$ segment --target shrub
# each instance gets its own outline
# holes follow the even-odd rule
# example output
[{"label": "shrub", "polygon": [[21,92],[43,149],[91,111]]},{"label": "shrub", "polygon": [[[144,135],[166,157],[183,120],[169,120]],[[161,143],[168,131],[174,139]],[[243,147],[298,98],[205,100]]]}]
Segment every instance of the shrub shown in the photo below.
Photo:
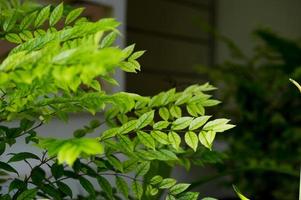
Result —
[{"label": "shrub", "polygon": [[233,182],[239,186],[243,191],[248,191],[254,198],[267,199],[297,199],[301,148],[299,144],[300,138],[300,128],[301,120],[298,116],[301,108],[298,92],[288,82],[289,77],[293,77],[296,81],[301,78],[301,56],[301,48],[298,42],[279,36],[270,31],[264,30],[257,30],[254,34],[258,42],[254,47],[253,55],[245,55],[235,43],[229,39],[223,36],[216,35],[226,43],[232,56],[226,61],[207,71],[203,68],[199,69],[204,73],[208,74],[210,78],[216,84],[224,88],[219,92],[220,98],[225,100],[225,106],[218,111],[224,115],[231,113],[236,124],[240,124],[237,128],[233,129],[232,134],[226,138],[229,148],[227,152],[229,159],[221,169],[222,174],[231,174],[234,178]]},{"label": "shrub", "polygon": [[[43,151],[42,155],[29,152],[12,152],[7,162],[0,161],[2,186],[1,199],[27,199],[42,198],[61,199],[65,198],[92,199],[120,199],[122,194],[126,199],[158,199],[164,190],[165,199],[193,200],[198,198],[199,193],[189,191],[189,183],[179,183],[174,179],[169,177],[168,168],[177,165],[181,165],[189,169],[191,163],[200,164],[219,161],[219,154],[211,151],[213,141],[217,133],[222,132],[233,127],[226,118],[216,119],[205,113],[205,107],[214,106],[220,102],[211,98],[207,92],[216,89],[208,83],[201,85],[192,85],[181,92],[172,89],[152,97],[144,97],[137,94],[122,92],[110,94],[103,90],[100,80],[114,85],[118,84],[113,75],[116,68],[126,72],[135,73],[141,69],[137,60],[145,51],[134,51],[134,44],[123,49],[113,45],[118,33],[117,28],[119,23],[113,19],[103,19],[95,22],[79,17],[83,9],[79,8],[71,10],[62,4],[42,6],[25,1],[0,1],[1,28],[0,33],[1,39],[17,44],[0,65],[1,112],[0,141],[0,154],[4,154],[12,145],[17,145],[16,140],[40,147]],[[71,113],[80,113],[88,111],[92,115],[103,112],[105,121],[93,120],[82,128],[74,131],[73,136],[67,139],[42,137],[38,128],[50,122],[55,118],[66,121],[68,127],[68,118]],[[69,180],[79,183],[86,192],[87,196],[76,196],[78,192],[64,181]],[[23,162],[31,171],[25,175],[22,169],[17,170],[12,166],[16,162]],[[59,21],[65,24],[61,29],[57,27]],[[108,177],[114,177],[114,183],[108,181]],[[99,137],[93,137],[90,133],[98,133]],[[96,181],[100,186],[94,186]],[[161,170],[162,166],[167,169]]]}]

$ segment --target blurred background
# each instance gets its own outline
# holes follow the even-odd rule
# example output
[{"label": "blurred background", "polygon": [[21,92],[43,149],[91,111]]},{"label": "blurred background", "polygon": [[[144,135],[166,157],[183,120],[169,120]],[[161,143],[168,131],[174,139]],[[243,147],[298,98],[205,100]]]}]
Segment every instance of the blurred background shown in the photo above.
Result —
[{"label": "blurred background", "polygon": [[[301,78],[301,0],[138,0],[71,0],[63,2],[75,6],[86,6],[85,16],[93,20],[105,17],[114,17],[123,23],[119,28],[123,36],[116,44],[123,47],[135,43],[138,49],[147,50],[146,54],[140,59],[142,71],[137,74],[125,74],[118,72],[115,76],[120,83],[120,87],[107,89],[113,91],[124,90],[130,92],[134,92],[144,95],[153,95],[161,91],[174,87],[181,89],[193,83],[199,83],[210,82],[220,88],[215,94],[223,103],[214,110],[209,110],[209,114],[216,113],[220,116],[231,118],[236,128],[219,137],[215,147],[216,153],[206,155],[207,162],[192,167],[192,171],[188,172],[181,168],[175,169],[173,175],[179,179],[192,182],[194,190],[202,191],[201,196],[212,196],[222,199],[236,199],[230,184],[236,184],[241,191],[252,199],[275,199],[288,200],[297,199],[298,195],[300,159],[301,151],[299,143],[301,139],[301,110],[300,93],[288,82],[289,76],[300,82]],[[63,122],[56,121],[40,129],[45,135],[68,137],[71,132],[77,128],[82,126],[90,119],[84,114],[71,117],[72,125],[67,127]],[[1,54],[5,55],[11,47],[5,43],[1,43]],[[18,152],[24,150],[23,145],[11,150]],[[58,3],[62,1],[47,1]]]}]

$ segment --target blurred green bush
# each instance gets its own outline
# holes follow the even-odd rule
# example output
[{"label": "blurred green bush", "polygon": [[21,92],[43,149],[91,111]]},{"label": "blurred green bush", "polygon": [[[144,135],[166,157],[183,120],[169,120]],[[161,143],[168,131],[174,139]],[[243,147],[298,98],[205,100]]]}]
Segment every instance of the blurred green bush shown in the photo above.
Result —
[{"label": "blurred green bush", "polygon": [[299,175],[301,148],[300,144],[301,138],[301,103],[298,91],[289,82],[290,77],[298,81],[301,79],[301,46],[298,42],[279,36],[271,31],[265,29],[255,30],[254,35],[257,41],[254,46],[253,55],[247,56],[240,49],[232,40],[215,32],[214,34],[218,40],[226,44],[229,49],[231,57],[222,63],[212,67],[202,67],[197,69],[203,74],[207,74],[209,79],[215,83],[220,89],[218,94],[224,103],[219,114],[226,114],[231,116],[237,126],[232,132],[234,134],[227,135],[226,139],[228,143],[227,151],[229,158],[226,162],[226,167],[221,167],[220,171],[221,175],[231,174],[233,178],[229,183],[234,183],[251,197],[251,199],[279,199],[283,200],[290,199],[297,199],[299,183]]}]

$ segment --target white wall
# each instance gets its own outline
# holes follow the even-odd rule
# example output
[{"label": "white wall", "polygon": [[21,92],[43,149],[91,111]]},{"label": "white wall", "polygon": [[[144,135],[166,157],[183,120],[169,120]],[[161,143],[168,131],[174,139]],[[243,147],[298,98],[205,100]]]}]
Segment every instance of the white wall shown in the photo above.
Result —
[{"label": "white wall", "polygon": [[[251,36],[251,32],[258,27],[268,27],[284,36],[295,38],[301,38],[301,0],[218,0],[217,7],[217,22],[218,30],[223,34],[233,39],[248,54],[252,52],[252,44],[254,41]],[[220,62],[224,60],[228,56],[226,48],[221,45],[217,45],[217,61]]]}]

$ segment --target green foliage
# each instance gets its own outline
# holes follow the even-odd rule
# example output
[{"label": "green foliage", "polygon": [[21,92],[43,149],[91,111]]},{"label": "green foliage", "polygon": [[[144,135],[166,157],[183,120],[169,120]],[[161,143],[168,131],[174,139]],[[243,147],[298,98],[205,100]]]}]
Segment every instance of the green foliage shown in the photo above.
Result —
[{"label": "green foliage", "polygon": [[[301,121],[300,114],[301,108],[298,91],[289,84],[289,76],[296,80],[301,80],[301,62],[300,58],[301,52],[301,47],[299,43],[295,41],[281,37],[267,30],[258,30],[254,33],[258,42],[255,46],[252,55],[247,56],[230,40],[223,36],[215,35],[220,39],[228,46],[232,57],[209,71],[202,67],[200,71],[209,75],[210,79],[217,85],[221,85],[224,89],[218,93],[221,98],[225,100],[225,106],[218,111],[222,114],[227,115],[231,113],[236,124],[239,124],[226,139],[229,144],[229,148],[227,152],[229,159],[226,163],[226,167],[220,168],[221,174],[232,174],[234,178],[234,182],[243,190],[252,195],[254,199],[258,198],[265,199],[296,199],[298,191],[298,183],[301,149],[299,144],[300,138],[300,127]],[[204,134],[203,138],[204,144],[215,135]],[[231,126],[226,125],[220,127],[221,130],[226,129]]]},{"label": "green foliage", "polygon": [[[42,6],[26,1],[12,1],[0,1],[0,39],[18,44],[0,64],[0,120],[6,124],[19,121],[19,125],[0,125],[0,154],[4,154],[11,146],[16,144],[16,140],[40,147],[43,151],[42,156],[26,152],[17,152],[10,155],[7,163],[0,161],[1,181],[5,182],[8,189],[1,192],[0,199],[27,199],[40,198],[63,199],[67,198],[90,199],[120,199],[123,195],[124,199],[158,199],[161,194],[166,194],[165,199],[196,200],[199,193],[189,191],[190,184],[178,183],[174,178],[160,176],[157,168],[161,163],[171,167],[182,164],[188,170],[192,164],[199,165],[218,162],[224,157],[211,149],[215,135],[233,127],[226,119],[211,119],[212,115],[206,115],[205,108],[219,104],[207,92],[217,89],[208,83],[201,85],[193,85],[182,91],[170,90],[151,97],[145,97],[135,94],[123,92],[108,94],[102,88],[102,83],[117,84],[113,77],[116,68],[128,72],[136,72],[141,69],[137,60],[145,51],[135,51],[135,44],[122,49],[113,46],[118,33],[116,29],[119,23],[113,19],[104,19],[94,22],[79,17],[83,9],[79,8],[70,11],[62,4],[55,6]],[[105,121],[93,120],[82,128],[74,131],[73,136],[66,139],[41,137],[38,128],[56,118],[68,122],[69,114],[82,112],[97,113],[104,113]],[[87,193],[86,197],[78,196],[64,180],[72,180],[80,184]],[[32,170],[27,174],[17,170],[10,165],[16,162],[23,162]],[[116,185],[108,181],[107,176],[114,176]],[[106,130],[99,132],[98,128],[106,124]],[[59,22],[64,22],[63,28],[55,27]],[[90,137],[90,133],[98,133],[99,137]],[[93,185],[98,181],[99,187]]]}]

